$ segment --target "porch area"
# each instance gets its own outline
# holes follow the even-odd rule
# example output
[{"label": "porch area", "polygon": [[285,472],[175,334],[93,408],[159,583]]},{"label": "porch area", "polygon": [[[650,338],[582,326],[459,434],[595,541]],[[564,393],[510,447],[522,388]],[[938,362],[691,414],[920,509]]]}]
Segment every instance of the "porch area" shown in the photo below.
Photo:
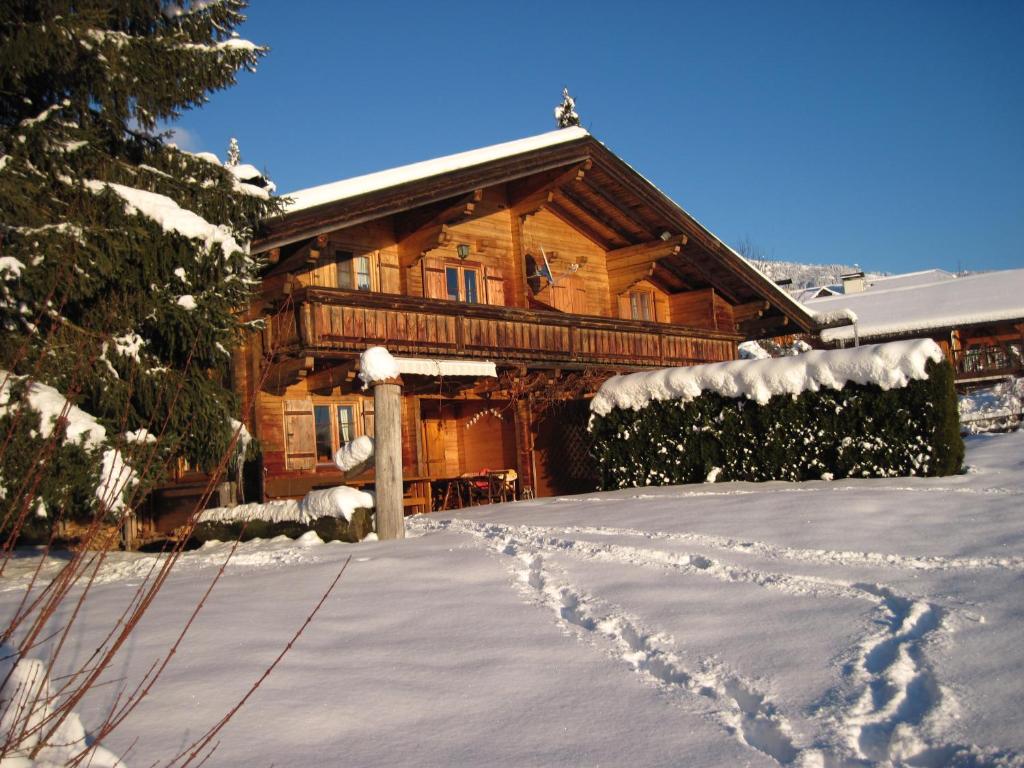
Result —
[{"label": "porch area", "polygon": [[968,384],[976,382],[982,382],[1014,376],[1024,376],[1024,340],[1017,342],[1010,342],[986,345],[973,345],[965,349],[950,349],[950,358],[953,365],[957,384]]},{"label": "porch area", "polygon": [[263,346],[281,358],[308,356],[337,359],[353,356],[371,345],[385,345],[393,354],[493,360],[498,363],[569,368],[598,366],[617,369],[689,365],[735,359],[740,334],[634,320],[625,320],[536,309],[495,306],[327,288],[300,288],[283,300],[277,311],[266,318]]}]

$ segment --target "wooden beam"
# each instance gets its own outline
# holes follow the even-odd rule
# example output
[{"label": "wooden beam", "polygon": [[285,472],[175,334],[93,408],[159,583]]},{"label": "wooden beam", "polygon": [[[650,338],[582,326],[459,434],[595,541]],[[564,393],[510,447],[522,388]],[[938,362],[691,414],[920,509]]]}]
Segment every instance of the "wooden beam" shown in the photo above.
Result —
[{"label": "wooden beam", "polygon": [[630,260],[634,257],[640,257],[640,261],[647,260],[653,261],[668,255],[678,254],[688,242],[688,235],[680,234],[665,240],[655,239],[642,243],[608,251],[606,255],[610,269],[616,263]]},{"label": "wooden beam", "polygon": [[762,317],[765,312],[770,309],[771,305],[768,301],[763,300],[760,300],[734,306],[733,310],[736,323],[742,323],[746,321]]},{"label": "wooden beam", "polygon": [[658,233],[654,232],[645,221],[644,222],[636,211],[622,204],[606,191],[595,183],[590,176],[583,180],[588,190],[600,198],[617,211],[626,219],[630,221],[638,232],[642,233],[646,239],[651,239],[657,236]]},{"label": "wooden beam", "polygon": [[295,271],[305,266],[317,263],[326,249],[328,238],[324,235],[318,235],[307,240],[300,245],[288,256],[281,261],[279,253],[278,259],[268,273],[268,277],[276,274]]},{"label": "wooden beam", "polygon": [[414,263],[431,251],[449,244],[454,239],[447,224],[436,224],[420,230],[413,235],[398,243],[399,259],[401,264],[407,267]]},{"label": "wooden beam", "polygon": [[551,212],[570,226],[574,228],[596,243],[606,248],[609,241],[607,234],[600,232],[596,229],[588,222],[575,215],[564,207],[557,199],[552,199],[546,206]]},{"label": "wooden beam", "polygon": [[725,289],[721,286],[721,280],[713,277],[706,267],[696,258],[696,252],[689,252],[683,255],[686,257],[686,264],[700,274],[708,284],[715,287],[716,291],[728,300],[730,304],[737,305],[743,303],[732,291]]},{"label": "wooden beam", "polygon": [[264,389],[273,393],[281,393],[288,387],[303,379],[314,366],[314,358],[309,355],[296,358],[288,358],[270,363],[264,379]]},{"label": "wooden beam", "polygon": [[779,329],[786,328],[789,324],[789,317],[784,315],[775,315],[745,322],[737,323],[738,330],[746,336],[756,338],[762,338],[773,335],[778,335]]},{"label": "wooden beam", "polygon": [[401,221],[396,221],[396,241],[400,243],[405,239],[415,236],[418,232],[443,225],[451,226],[471,216],[483,197],[484,190],[480,188],[444,206],[440,210],[434,209],[428,209],[416,216],[411,213],[401,217]]},{"label": "wooden beam", "polygon": [[348,380],[349,376],[355,369],[355,360],[353,359],[314,373],[307,373],[305,377],[307,389],[312,392],[325,394],[344,383]]},{"label": "wooden beam", "polygon": [[570,190],[559,188],[559,193],[570,203],[588,217],[615,234],[622,240],[628,243],[633,242],[637,239],[636,235],[629,231],[619,223],[613,221],[605,214],[592,205],[580,196],[572,194]]},{"label": "wooden beam", "polygon": [[639,268],[628,271],[623,271],[612,274],[610,271],[608,276],[609,288],[609,292],[613,298],[625,292],[635,284],[644,280],[648,280],[653,276],[656,265],[656,262],[649,262],[646,268]]},{"label": "wooden beam", "polygon": [[403,498],[402,431],[402,396],[400,383],[389,380],[374,382],[373,391],[375,432],[374,436],[375,480],[375,516],[378,538],[383,539],[399,539],[405,537]]},{"label": "wooden beam", "polygon": [[592,163],[589,159],[552,178],[543,180],[535,185],[518,191],[514,200],[510,200],[510,208],[514,216],[528,216],[547,206],[551,199],[552,192],[566,186],[571,186],[582,181],[586,173],[592,166]]},{"label": "wooden beam", "polygon": [[695,289],[692,283],[684,276],[680,274],[671,261],[667,259],[664,259],[653,263],[651,279],[659,285],[668,293],[677,293]]}]

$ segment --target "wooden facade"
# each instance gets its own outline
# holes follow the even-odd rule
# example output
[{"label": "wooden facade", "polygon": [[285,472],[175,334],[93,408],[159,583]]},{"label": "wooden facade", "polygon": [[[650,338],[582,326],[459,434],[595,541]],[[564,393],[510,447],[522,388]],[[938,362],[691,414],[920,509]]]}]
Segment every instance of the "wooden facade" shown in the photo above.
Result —
[{"label": "wooden facade", "polygon": [[251,408],[246,419],[263,452],[256,479],[261,498],[295,497],[319,486],[371,482],[373,477],[346,478],[330,459],[334,450],[352,437],[373,432],[372,400],[356,379],[359,353],[375,344],[406,358],[494,362],[498,376],[403,375],[402,450],[409,509],[419,512],[437,504],[438,482],[488,470],[514,470],[519,488],[543,495],[586,489],[585,402],[602,380],[617,372],[736,359],[737,342],[766,332],[812,330],[812,322],[802,309],[600,143],[578,129],[572,139],[509,154],[492,153],[483,161],[297,209],[269,222],[252,247],[267,258],[261,297],[249,314],[264,324],[235,358],[235,386]]}]

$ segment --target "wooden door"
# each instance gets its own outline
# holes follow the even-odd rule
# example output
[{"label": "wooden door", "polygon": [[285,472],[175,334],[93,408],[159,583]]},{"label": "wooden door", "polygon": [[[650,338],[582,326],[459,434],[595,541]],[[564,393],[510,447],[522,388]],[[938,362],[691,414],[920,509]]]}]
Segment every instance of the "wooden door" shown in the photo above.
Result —
[{"label": "wooden door", "polygon": [[425,467],[427,475],[431,477],[439,477],[446,474],[445,448],[445,435],[442,423],[439,419],[422,419],[423,433],[423,443],[425,455]]},{"label": "wooden door", "polygon": [[589,455],[590,445],[589,434],[586,428],[590,413],[588,401],[577,400],[558,403],[539,418],[535,425],[534,447],[537,473],[535,492],[538,497],[542,497],[590,492],[596,488],[598,479],[593,460]]}]

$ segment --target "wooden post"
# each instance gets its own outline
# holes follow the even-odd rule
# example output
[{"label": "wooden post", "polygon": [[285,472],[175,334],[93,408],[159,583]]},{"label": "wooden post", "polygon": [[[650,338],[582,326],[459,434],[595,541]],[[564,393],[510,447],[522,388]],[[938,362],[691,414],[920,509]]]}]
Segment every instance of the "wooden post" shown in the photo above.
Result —
[{"label": "wooden post", "polygon": [[380,539],[405,538],[404,521],[401,421],[401,380],[389,379],[373,383],[374,405],[374,434],[376,469],[375,481],[377,534]]}]

